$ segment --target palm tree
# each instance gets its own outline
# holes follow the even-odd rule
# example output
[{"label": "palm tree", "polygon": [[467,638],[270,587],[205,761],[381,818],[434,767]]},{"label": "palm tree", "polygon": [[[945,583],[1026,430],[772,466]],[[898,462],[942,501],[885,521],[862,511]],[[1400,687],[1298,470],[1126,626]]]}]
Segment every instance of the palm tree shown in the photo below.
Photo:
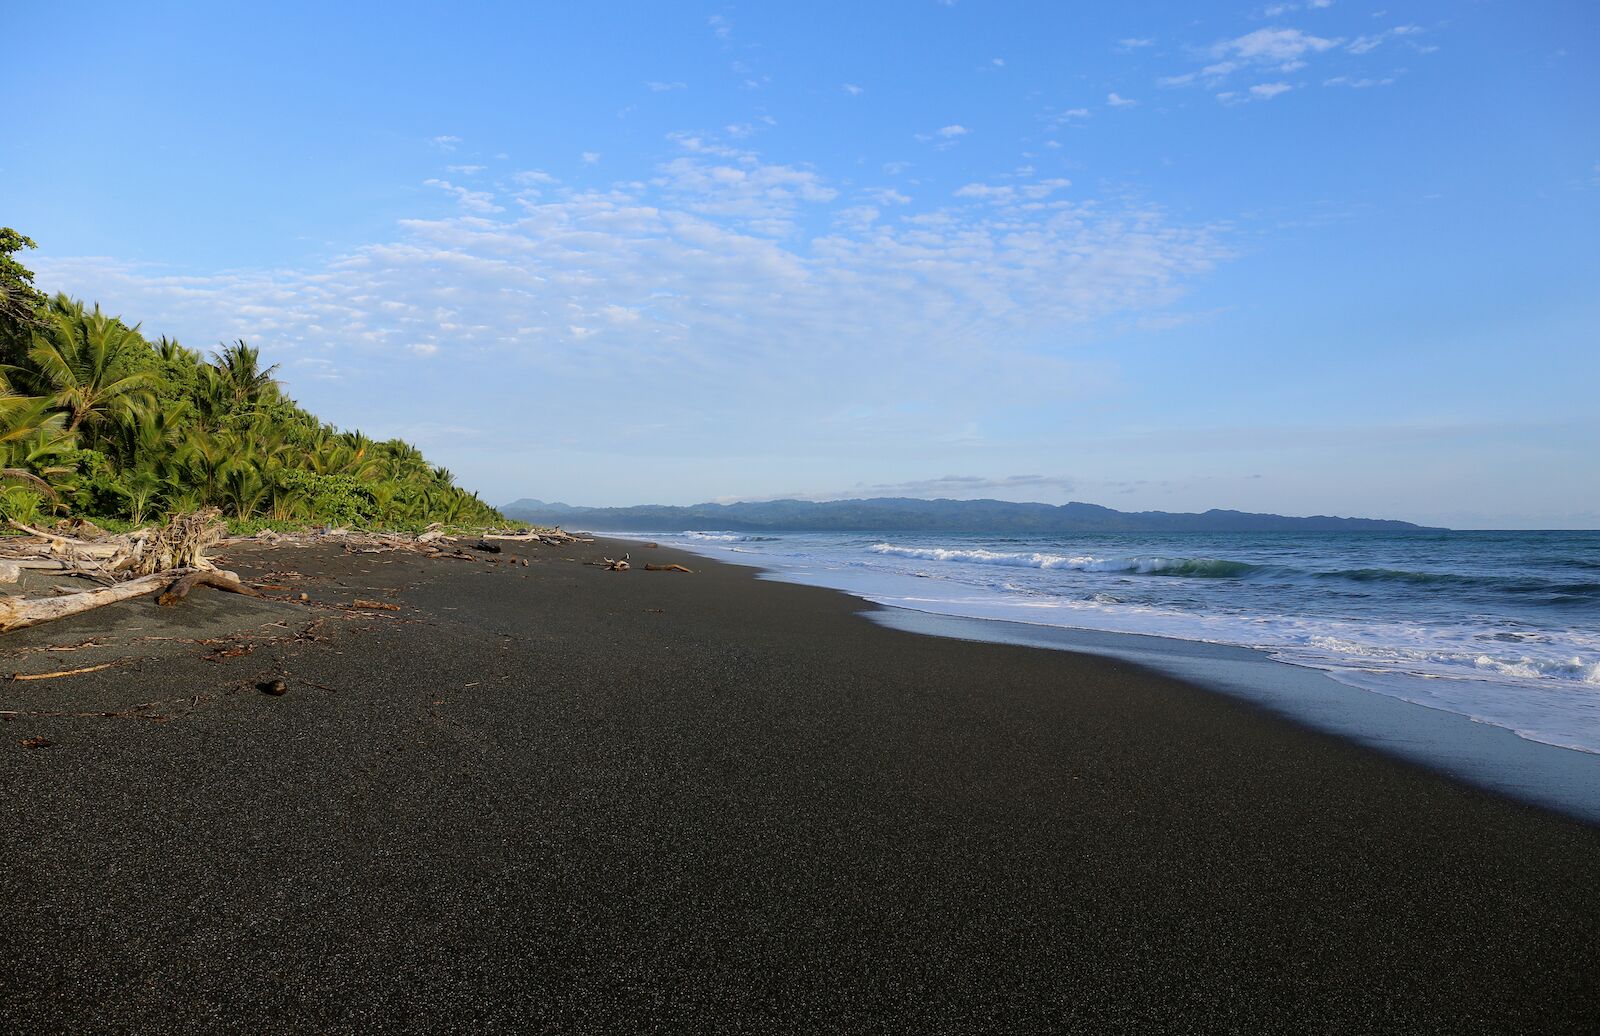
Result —
[{"label": "palm tree", "polygon": [[34,334],[28,357],[31,370],[12,368],[25,378],[35,381],[50,405],[67,415],[66,434],[73,435],[82,427],[94,428],[133,416],[145,406],[153,380],[150,372],[133,366],[145,344],[136,329],[100,312],[97,305],[91,313],[63,294],[53,302],[47,328]]},{"label": "palm tree", "polygon": [[236,408],[252,407],[276,395],[277,384],[273,376],[279,365],[261,369],[259,350],[248,346],[242,339],[229,346],[223,347],[216,356],[215,367]]}]

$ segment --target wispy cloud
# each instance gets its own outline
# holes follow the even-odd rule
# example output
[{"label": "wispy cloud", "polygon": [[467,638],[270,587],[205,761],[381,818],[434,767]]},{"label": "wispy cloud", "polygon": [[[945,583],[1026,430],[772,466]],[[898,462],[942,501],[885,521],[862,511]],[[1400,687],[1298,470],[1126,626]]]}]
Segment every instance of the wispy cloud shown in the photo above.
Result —
[{"label": "wispy cloud", "polygon": [[1375,34],[1362,35],[1352,40],[1345,47],[1352,54],[1365,54],[1377,49],[1389,40],[1419,35],[1423,30],[1417,25],[1399,25]]},{"label": "wispy cloud", "polygon": [[1113,108],[1118,108],[1131,107],[1137,105],[1137,100],[1122,97],[1116,92],[1108,93],[1106,103]]},{"label": "wispy cloud", "polygon": [[429,179],[424,181],[424,185],[436,187],[454,196],[464,210],[482,214],[492,214],[504,211],[503,207],[495,203],[493,193],[475,190],[453,184],[448,181],[440,179]]},{"label": "wispy cloud", "polygon": [[917,134],[915,139],[924,143],[933,143],[941,150],[947,149],[955,145],[962,138],[968,135],[969,131],[966,127],[958,124],[949,124],[931,133],[923,134]]},{"label": "wispy cloud", "polygon": [[[147,329],[201,343],[240,336],[261,344],[290,368],[302,358],[380,387],[411,363],[465,354],[504,372],[506,395],[488,397],[510,423],[537,412],[540,423],[612,443],[659,434],[616,420],[618,413],[649,413],[689,444],[718,435],[728,420],[777,442],[801,434],[832,443],[858,443],[863,432],[926,441],[974,441],[962,400],[978,389],[987,398],[1056,399],[1105,383],[1105,376],[1064,354],[1065,344],[1106,322],[1163,310],[1180,299],[1188,283],[1228,255],[1209,228],[1175,224],[1152,206],[1068,198],[1060,178],[1016,178],[964,188],[961,197],[920,209],[890,187],[866,199],[810,168],[768,161],[755,152],[691,147],[685,137],[645,183],[568,186],[535,169],[484,192],[433,180],[460,207],[457,215],[403,219],[393,235],[310,266],[190,274],[109,259],[42,257],[36,264],[42,286],[72,290],[141,319]],[[895,409],[886,400],[944,400],[939,418]],[[418,412],[415,419],[442,419],[452,403],[442,395],[438,412]],[[791,232],[802,224],[827,228],[801,236]]]},{"label": "wispy cloud", "polygon": [[[1297,28],[1283,27],[1267,27],[1214,43],[1201,51],[1212,60],[1200,69],[1159,77],[1156,84],[1166,88],[1193,86],[1199,82],[1215,89],[1236,73],[1290,73],[1305,68],[1313,57],[1332,51],[1343,43],[1343,39],[1317,36]],[[1266,99],[1285,91],[1270,89],[1285,84],[1258,84],[1268,89],[1264,92],[1253,87],[1245,91],[1227,90],[1217,96],[1226,102],[1243,98]]]}]

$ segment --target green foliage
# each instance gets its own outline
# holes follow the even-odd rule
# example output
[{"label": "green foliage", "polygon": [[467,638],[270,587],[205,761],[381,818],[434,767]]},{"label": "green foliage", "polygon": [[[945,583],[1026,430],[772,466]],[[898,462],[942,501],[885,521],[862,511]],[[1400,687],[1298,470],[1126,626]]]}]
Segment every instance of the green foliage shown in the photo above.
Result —
[{"label": "green foliage", "polygon": [[33,241],[9,227],[0,227],[0,355],[9,360],[17,349],[22,347],[39,321],[45,298],[33,285],[33,274],[14,256],[20,251],[37,247]]},{"label": "green foliage", "polygon": [[39,521],[44,503],[43,497],[36,491],[17,485],[10,485],[0,489],[0,519],[10,520],[32,525]]},{"label": "green foliage", "polygon": [[115,523],[147,521],[169,512],[217,505],[238,528],[294,528],[314,525],[420,527],[436,521],[460,525],[504,522],[499,513],[456,485],[449,470],[430,466],[417,448],[400,440],[378,441],[326,425],[289,399],[256,349],[239,340],[208,359],[164,336],[151,343],[133,326],[63,295],[47,301],[31,290],[31,276],[10,254],[32,242],[7,229],[0,232],[0,357],[0,507],[35,516],[48,509]]}]

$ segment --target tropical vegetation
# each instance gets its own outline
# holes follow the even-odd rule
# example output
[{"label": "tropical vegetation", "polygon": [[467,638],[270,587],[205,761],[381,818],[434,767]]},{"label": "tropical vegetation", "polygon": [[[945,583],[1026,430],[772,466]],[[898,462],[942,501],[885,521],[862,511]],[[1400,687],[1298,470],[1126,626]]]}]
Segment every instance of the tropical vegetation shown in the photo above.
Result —
[{"label": "tropical vegetation", "polygon": [[137,522],[213,506],[239,523],[413,527],[437,521],[454,525],[501,522],[499,513],[457,485],[448,469],[431,466],[416,447],[398,439],[376,441],[358,431],[342,431],[308,413],[289,398],[258,350],[241,340],[221,347],[209,358],[166,337],[148,340],[139,328],[63,294],[48,299],[33,286],[32,274],[15,256],[34,242],[9,228],[0,228],[0,516],[27,523],[52,514]]}]

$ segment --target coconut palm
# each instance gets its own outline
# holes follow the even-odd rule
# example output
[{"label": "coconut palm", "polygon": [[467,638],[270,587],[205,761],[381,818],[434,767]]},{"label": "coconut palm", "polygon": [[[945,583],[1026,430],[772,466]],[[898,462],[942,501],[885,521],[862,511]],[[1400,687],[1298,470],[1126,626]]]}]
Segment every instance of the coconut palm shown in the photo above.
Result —
[{"label": "coconut palm", "polygon": [[51,405],[66,415],[66,434],[93,429],[133,417],[148,403],[153,380],[151,371],[135,366],[147,347],[137,330],[95,308],[87,313],[81,304],[60,295],[53,301],[46,328],[35,332],[26,367],[14,367],[10,372],[33,384]]}]

